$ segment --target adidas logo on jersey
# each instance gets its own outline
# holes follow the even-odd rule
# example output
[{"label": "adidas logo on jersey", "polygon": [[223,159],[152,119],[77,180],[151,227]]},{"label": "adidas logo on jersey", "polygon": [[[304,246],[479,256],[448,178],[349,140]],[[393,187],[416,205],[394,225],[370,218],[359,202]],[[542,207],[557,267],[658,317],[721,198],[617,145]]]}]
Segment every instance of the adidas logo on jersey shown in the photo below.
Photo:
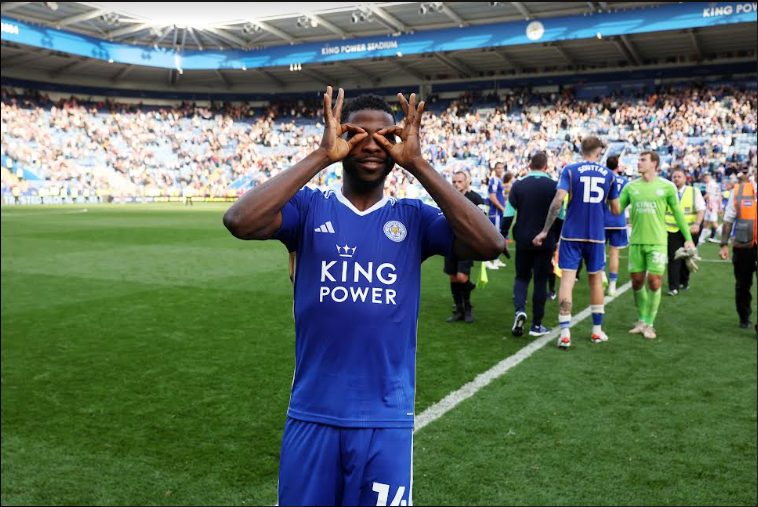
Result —
[{"label": "adidas logo on jersey", "polygon": [[333,234],[335,233],[335,231],[330,220],[326,222],[313,230],[316,232],[326,233]]}]

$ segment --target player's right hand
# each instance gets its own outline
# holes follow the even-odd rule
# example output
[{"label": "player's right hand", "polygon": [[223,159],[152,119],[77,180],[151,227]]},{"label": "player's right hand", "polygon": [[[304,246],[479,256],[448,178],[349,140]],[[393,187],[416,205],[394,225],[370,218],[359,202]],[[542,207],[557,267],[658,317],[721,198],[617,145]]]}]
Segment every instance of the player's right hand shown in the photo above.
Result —
[{"label": "player's right hand", "polygon": [[727,260],[729,259],[729,255],[728,246],[725,245],[720,247],[720,258],[723,260]]},{"label": "player's right hand", "polygon": [[546,238],[548,233],[543,231],[533,238],[533,245],[536,246],[542,246],[543,243]]},{"label": "player's right hand", "polygon": [[[327,157],[330,162],[336,162],[345,158],[353,148],[365,139],[368,135],[364,129],[350,124],[343,124],[340,122],[344,97],[344,90],[339,87],[337,100],[333,108],[332,105],[332,95],[333,91],[331,86],[328,86],[324,95],[324,118],[325,122],[324,133],[319,147],[324,151]],[[347,132],[352,133],[351,139],[345,139],[341,136]]]}]

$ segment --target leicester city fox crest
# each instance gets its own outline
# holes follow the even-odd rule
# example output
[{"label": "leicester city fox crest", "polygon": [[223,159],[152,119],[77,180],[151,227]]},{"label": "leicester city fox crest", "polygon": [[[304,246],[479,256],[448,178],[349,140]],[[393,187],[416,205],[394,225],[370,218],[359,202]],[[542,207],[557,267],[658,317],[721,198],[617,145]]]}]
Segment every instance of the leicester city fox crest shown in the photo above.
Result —
[{"label": "leicester city fox crest", "polygon": [[384,223],[383,230],[386,236],[391,240],[395,242],[401,242],[406,238],[407,234],[407,229],[401,222],[394,220]]}]

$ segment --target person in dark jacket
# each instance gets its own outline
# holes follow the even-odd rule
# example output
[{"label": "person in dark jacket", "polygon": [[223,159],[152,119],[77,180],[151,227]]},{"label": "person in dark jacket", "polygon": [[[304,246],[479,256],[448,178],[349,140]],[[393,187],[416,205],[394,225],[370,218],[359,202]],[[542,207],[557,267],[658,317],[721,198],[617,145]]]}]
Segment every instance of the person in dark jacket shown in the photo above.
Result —
[{"label": "person in dark jacket", "polygon": [[532,324],[529,332],[530,336],[543,336],[551,331],[542,324],[547,293],[548,278],[553,268],[551,262],[562,223],[561,217],[555,221],[548,236],[540,247],[533,246],[532,240],[542,229],[555,193],[557,184],[546,172],[548,159],[545,152],[539,151],[532,156],[529,164],[530,172],[514,184],[510,193],[503,220],[503,235],[507,235],[517,211],[513,235],[516,244],[515,263],[516,276],[513,291],[513,299],[515,314],[512,332],[515,336],[522,336],[527,318],[526,304],[529,282],[534,276],[534,284],[532,302]]}]

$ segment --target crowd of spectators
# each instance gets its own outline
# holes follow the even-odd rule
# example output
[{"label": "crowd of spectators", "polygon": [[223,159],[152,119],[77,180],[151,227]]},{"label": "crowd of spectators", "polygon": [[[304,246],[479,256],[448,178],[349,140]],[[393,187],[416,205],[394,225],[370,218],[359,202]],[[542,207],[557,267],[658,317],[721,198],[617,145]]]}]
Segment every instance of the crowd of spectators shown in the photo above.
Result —
[{"label": "crowd of spectators", "polygon": [[[286,169],[316,147],[320,141],[322,115],[319,100],[282,102],[255,108],[243,103],[179,104],[171,107],[148,106],[107,101],[91,102],[72,97],[55,101],[38,92],[2,91],[2,194],[74,197],[92,196],[104,200],[134,197],[182,196],[234,197]],[[477,97],[467,93],[453,100],[431,96],[422,134],[424,155],[449,179],[458,168],[471,172],[474,190],[486,195],[486,183],[496,162],[503,162],[510,173],[525,174],[529,156],[538,149],[548,152],[551,172],[577,159],[581,139],[588,134],[597,135],[609,143],[609,150],[620,156],[627,173],[634,174],[636,154],[649,148],[662,154],[664,176],[675,167],[683,168],[691,181],[700,181],[705,173],[726,186],[741,166],[756,166],[756,90],[731,86],[661,88],[651,92],[609,96],[593,101],[577,100],[569,89],[559,94],[532,94],[520,91]],[[387,191],[394,196],[428,198],[422,187],[407,172],[396,168],[387,181]],[[341,168],[335,164],[315,177],[311,184],[326,188],[339,182]]]}]

